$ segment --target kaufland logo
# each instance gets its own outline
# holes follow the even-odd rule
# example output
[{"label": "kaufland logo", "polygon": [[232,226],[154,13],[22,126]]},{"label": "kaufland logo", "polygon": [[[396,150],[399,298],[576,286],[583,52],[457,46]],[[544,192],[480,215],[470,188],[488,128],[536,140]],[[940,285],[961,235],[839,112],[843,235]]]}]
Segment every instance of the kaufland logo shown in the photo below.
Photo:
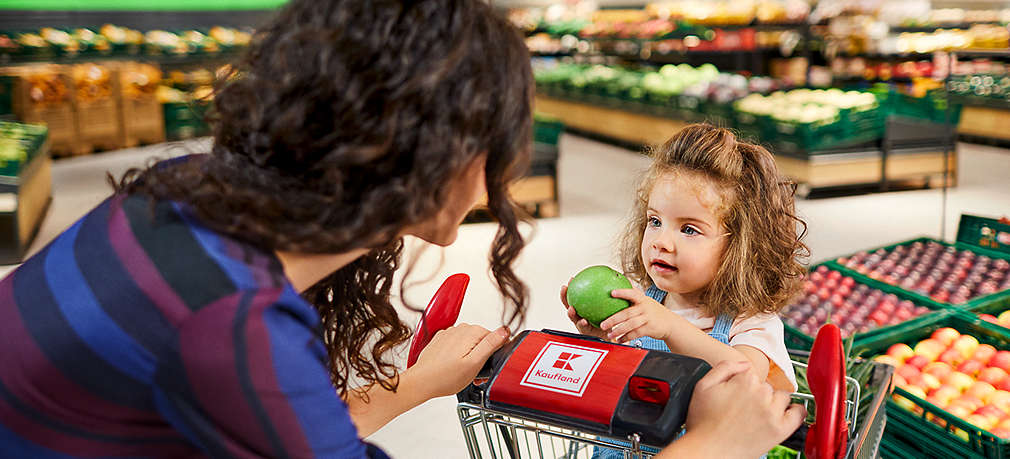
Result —
[{"label": "kaufland logo", "polygon": [[582,396],[589,382],[608,351],[603,350],[551,341],[544,346],[525,374],[520,384],[524,386],[578,396]]}]

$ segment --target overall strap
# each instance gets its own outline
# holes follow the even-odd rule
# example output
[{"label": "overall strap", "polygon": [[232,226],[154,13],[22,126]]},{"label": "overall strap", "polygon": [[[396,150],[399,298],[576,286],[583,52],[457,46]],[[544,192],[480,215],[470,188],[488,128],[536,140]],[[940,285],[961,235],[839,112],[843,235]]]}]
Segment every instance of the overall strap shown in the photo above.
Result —
[{"label": "overall strap", "polygon": [[663,303],[668,293],[660,289],[653,284],[645,292],[646,295],[660,303],[663,304]]},{"label": "overall strap", "polygon": [[733,318],[727,314],[723,313],[716,317],[712,331],[707,334],[712,337],[718,340],[724,344],[729,344],[729,333],[733,322]]}]

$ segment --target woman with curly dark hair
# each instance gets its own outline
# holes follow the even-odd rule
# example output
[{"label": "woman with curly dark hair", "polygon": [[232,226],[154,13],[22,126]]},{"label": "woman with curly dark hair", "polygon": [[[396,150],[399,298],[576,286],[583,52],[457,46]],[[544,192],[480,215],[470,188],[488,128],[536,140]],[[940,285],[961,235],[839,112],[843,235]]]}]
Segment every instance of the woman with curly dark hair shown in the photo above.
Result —
[{"label": "woman with curly dark hair", "polygon": [[[136,457],[383,457],[384,453],[360,440],[396,416],[429,399],[459,392],[509,333],[461,324],[437,334],[412,368],[398,372],[387,352],[410,336],[390,302],[392,282],[407,234],[444,247],[454,241],[462,217],[483,195],[499,226],[490,251],[491,272],[506,303],[504,323],[521,323],[528,293],[511,267],[525,243],[517,227],[522,218],[507,193],[507,184],[519,176],[528,161],[533,86],[527,51],[519,34],[483,2],[472,0],[387,1],[293,0],[262,28],[215,96],[212,151],[129,172],[116,186],[116,192],[0,283],[0,452],[15,457],[125,456]],[[733,420],[784,412],[769,398],[763,405],[728,403],[725,394],[754,389],[737,367],[723,366],[713,372],[692,415],[698,429],[679,443],[698,451],[725,426],[715,413],[740,412]]]}]

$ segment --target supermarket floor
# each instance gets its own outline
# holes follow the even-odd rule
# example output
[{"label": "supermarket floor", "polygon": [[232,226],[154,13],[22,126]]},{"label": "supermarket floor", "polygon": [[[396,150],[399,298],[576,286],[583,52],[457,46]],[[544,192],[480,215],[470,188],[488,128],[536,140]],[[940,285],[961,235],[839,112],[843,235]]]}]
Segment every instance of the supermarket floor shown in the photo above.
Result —
[{"label": "supermarket floor", "polygon": [[[529,228],[530,242],[517,264],[517,271],[530,287],[531,307],[521,328],[571,329],[558,301],[559,286],[586,265],[607,263],[615,265],[614,242],[633,194],[636,175],[648,164],[646,157],[631,151],[568,135],[562,137],[559,170],[561,217],[538,221],[535,227]],[[959,186],[948,192],[946,221],[941,221],[943,201],[940,190],[908,191],[816,200],[799,200],[799,211],[810,227],[806,240],[815,261],[920,235],[938,237],[944,224],[947,239],[953,239],[960,212],[987,215],[1010,214],[1010,151],[964,143],[959,146]],[[501,300],[488,276],[487,252],[495,230],[495,224],[467,224],[460,231],[458,240],[451,248],[420,250],[422,245],[412,241],[410,255],[419,257],[404,297],[408,303],[422,308],[445,276],[458,272],[468,273],[472,278],[460,320],[494,328],[502,322]],[[106,171],[117,177],[128,168],[142,165],[154,158],[201,150],[205,145],[198,141],[177,145],[161,145],[57,161],[54,167],[53,203],[33,248],[33,253],[107,196]],[[397,458],[454,458],[467,456],[452,397],[443,397],[429,402],[393,421],[370,438]],[[417,313],[405,312],[403,316],[410,323],[417,321]],[[0,267],[1,276],[14,267]]]}]

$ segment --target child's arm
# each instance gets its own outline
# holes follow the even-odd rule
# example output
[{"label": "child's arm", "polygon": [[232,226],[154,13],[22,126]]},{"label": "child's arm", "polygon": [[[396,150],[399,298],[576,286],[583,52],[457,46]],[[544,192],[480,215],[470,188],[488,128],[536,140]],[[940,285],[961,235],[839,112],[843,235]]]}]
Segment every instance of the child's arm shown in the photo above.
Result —
[{"label": "child's arm", "polygon": [[[769,359],[763,352],[750,346],[729,346],[709,336],[682,317],[636,289],[613,290],[612,297],[622,298],[632,302],[632,306],[617,313],[602,322],[600,328],[608,332],[607,338],[619,342],[628,342],[643,336],[648,336],[663,340],[672,352],[702,359],[714,366],[723,361],[740,361],[745,359],[751,362],[754,374],[767,376],[769,371]],[[786,391],[792,388],[778,388]]]}]

